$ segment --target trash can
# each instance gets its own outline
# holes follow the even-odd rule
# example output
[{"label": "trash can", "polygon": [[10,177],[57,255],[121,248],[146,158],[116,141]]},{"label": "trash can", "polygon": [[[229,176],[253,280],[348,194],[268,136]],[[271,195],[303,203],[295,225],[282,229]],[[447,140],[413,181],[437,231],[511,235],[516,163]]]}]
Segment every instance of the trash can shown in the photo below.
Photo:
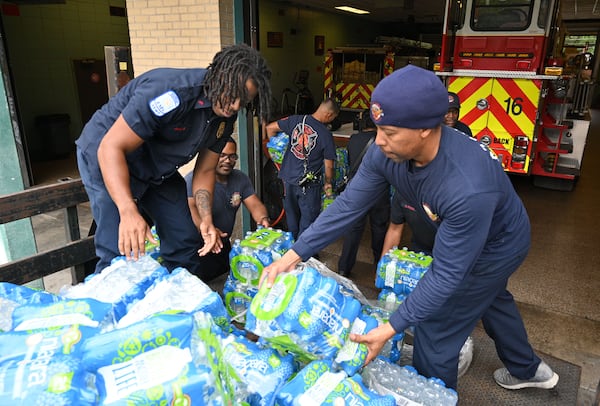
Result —
[{"label": "trash can", "polygon": [[42,142],[43,150],[45,155],[44,160],[64,159],[73,151],[73,143],[70,136],[70,116],[65,113],[57,114],[43,115],[35,117],[35,125],[39,138]]}]

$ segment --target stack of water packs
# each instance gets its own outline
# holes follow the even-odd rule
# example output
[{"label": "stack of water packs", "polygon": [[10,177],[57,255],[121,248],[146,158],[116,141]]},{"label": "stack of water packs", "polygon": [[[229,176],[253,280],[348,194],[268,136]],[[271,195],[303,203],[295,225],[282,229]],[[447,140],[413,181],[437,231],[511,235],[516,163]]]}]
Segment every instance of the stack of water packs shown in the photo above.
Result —
[{"label": "stack of water packs", "polygon": [[259,226],[256,231],[247,233],[243,240],[235,239],[230,252],[230,272],[223,289],[223,294],[227,311],[237,321],[243,323],[245,319],[245,314],[252,299],[258,291],[258,284],[264,268],[282,256],[292,245],[294,241],[291,233],[271,228],[264,228]]},{"label": "stack of water packs", "polygon": [[352,324],[360,312],[361,303],[353,297],[344,293],[339,284],[332,278],[323,276],[311,267],[304,266],[287,273],[279,274],[270,290],[263,284],[251,304],[246,321],[246,329],[260,337],[276,348],[293,353],[298,360],[305,361],[335,357],[348,338]]},{"label": "stack of water packs", "polygon": [[379,261],[377,267],[375,283],[376,287],[382,289],[378,299],[389,310],[393,311],[414,289],[419,281],[428,270],[432,264],[433,258],[427,255],[410,251],[406,248],[400,249],[396,247],[387,252]]}]

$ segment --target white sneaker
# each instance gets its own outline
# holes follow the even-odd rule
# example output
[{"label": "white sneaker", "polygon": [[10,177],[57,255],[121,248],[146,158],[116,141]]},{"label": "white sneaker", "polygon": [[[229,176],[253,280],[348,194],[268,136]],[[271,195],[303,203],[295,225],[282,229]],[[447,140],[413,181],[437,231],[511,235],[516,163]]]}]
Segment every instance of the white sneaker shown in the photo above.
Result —
[{"label": "white sneaker", "polygon": [[550,389],[555,387],[558,384],[559,376],[542,360],[538,367],[535,376],[526,380],[522,380],[512,376],[506,368],[502,368],[495,371],[493,376],[497,384],[507,389],[513,390],[531,387],[535,388]]}]

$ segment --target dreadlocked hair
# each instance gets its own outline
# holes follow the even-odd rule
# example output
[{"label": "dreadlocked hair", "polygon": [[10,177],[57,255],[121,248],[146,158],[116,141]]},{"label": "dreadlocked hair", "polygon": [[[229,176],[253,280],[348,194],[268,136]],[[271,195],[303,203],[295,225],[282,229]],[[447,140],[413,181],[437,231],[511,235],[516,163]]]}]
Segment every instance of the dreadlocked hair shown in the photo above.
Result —
[{"label": "dreadlocked hair", "polygon": [[[264,59],[258,51],[245,44],[238,44],[226,47],[217,53],[208,68],[205,78],[205,90],[207,98],[213,103],[219,102],[222,107],[227,106],[239,98],[241,105],[264,121],[268,120],[270,112],[271,89],[270,84],[271,72]],[[257,88],[258,92],[257,96],[254,100],[250,100],[246,87],[246,83],[249,78]]]}]

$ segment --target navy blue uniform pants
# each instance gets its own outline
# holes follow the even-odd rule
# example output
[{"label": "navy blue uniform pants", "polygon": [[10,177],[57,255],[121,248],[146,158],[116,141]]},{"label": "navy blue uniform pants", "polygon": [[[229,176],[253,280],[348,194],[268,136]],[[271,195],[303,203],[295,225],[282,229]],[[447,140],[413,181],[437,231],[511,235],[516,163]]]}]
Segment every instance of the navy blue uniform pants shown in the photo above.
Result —
[{"label": "navy blue uniform pants", "polygon": [[[160,246],[161,256],[164,260],[163,265],[170,270],[180,266],[185,268],[192,273],[201,277],[206,273],[211,275],[213,271],[203,269],[202,262],[197,253],[198,249],[203,245],[203,241],[191,218],[187,198],[185,182],[178,172],[159,185],[150,185],[141,196],[135,196],[140,212],[149,217],[156,227],[156,231],[160,238]],[[99,261],[96,266],[97,273],[109,265],[112,259],[120,255],[118,247],[118,234],[120,218],[118,210],[107,191],[101,175],[94,171],[89,171],[85,156],[78,151],[78,164],[81,177],[90,200],[92,213],[97,225],[97,229],[94,237],[96,250]]]},{"label": "navy blue uniform pants", "polygon": [[478,263],[473,271],[466,277],[457,290],[442,307],[442,308],[426,321],[420,323],[415,327],[413,364],[420,374],[430,377],[434,376],[444,380],[447,386],[456,389],[457,385],[458,361],[460,349],[480,318],[486,332],[494,341],[498,356],[511,374],[521,379],[528,379],[535,375],[538,366],[541,361],[534,352],[528,341],[526,330],[512,295],[506,290],[508,279],[524,260],[527,254],[526,250],[509,258],[498,259],[493,262]]},{"label": "navy blue uniform pants", "polygon": [[284,208],[286,213],[287,228],[292,234],[295,240],[310,226],[319,215],[321,207],[321,186],[318,182],[306,187],[302,187],[285,182],[285,188]]},{"label": "navy blue uniform pants", "polygon": [[350,230],[345,236],[341,255],[338,264],[338,272],[343,275],[348,275],[356,263],[357,252],[359,247],[366,224],[367,218],[369,219],[371,231],[371,247],[375,264],[379,261],[390,217],[390,197],[387,189],[377,201],[374,207],[371,208],[367,214],[353,224]]}]

